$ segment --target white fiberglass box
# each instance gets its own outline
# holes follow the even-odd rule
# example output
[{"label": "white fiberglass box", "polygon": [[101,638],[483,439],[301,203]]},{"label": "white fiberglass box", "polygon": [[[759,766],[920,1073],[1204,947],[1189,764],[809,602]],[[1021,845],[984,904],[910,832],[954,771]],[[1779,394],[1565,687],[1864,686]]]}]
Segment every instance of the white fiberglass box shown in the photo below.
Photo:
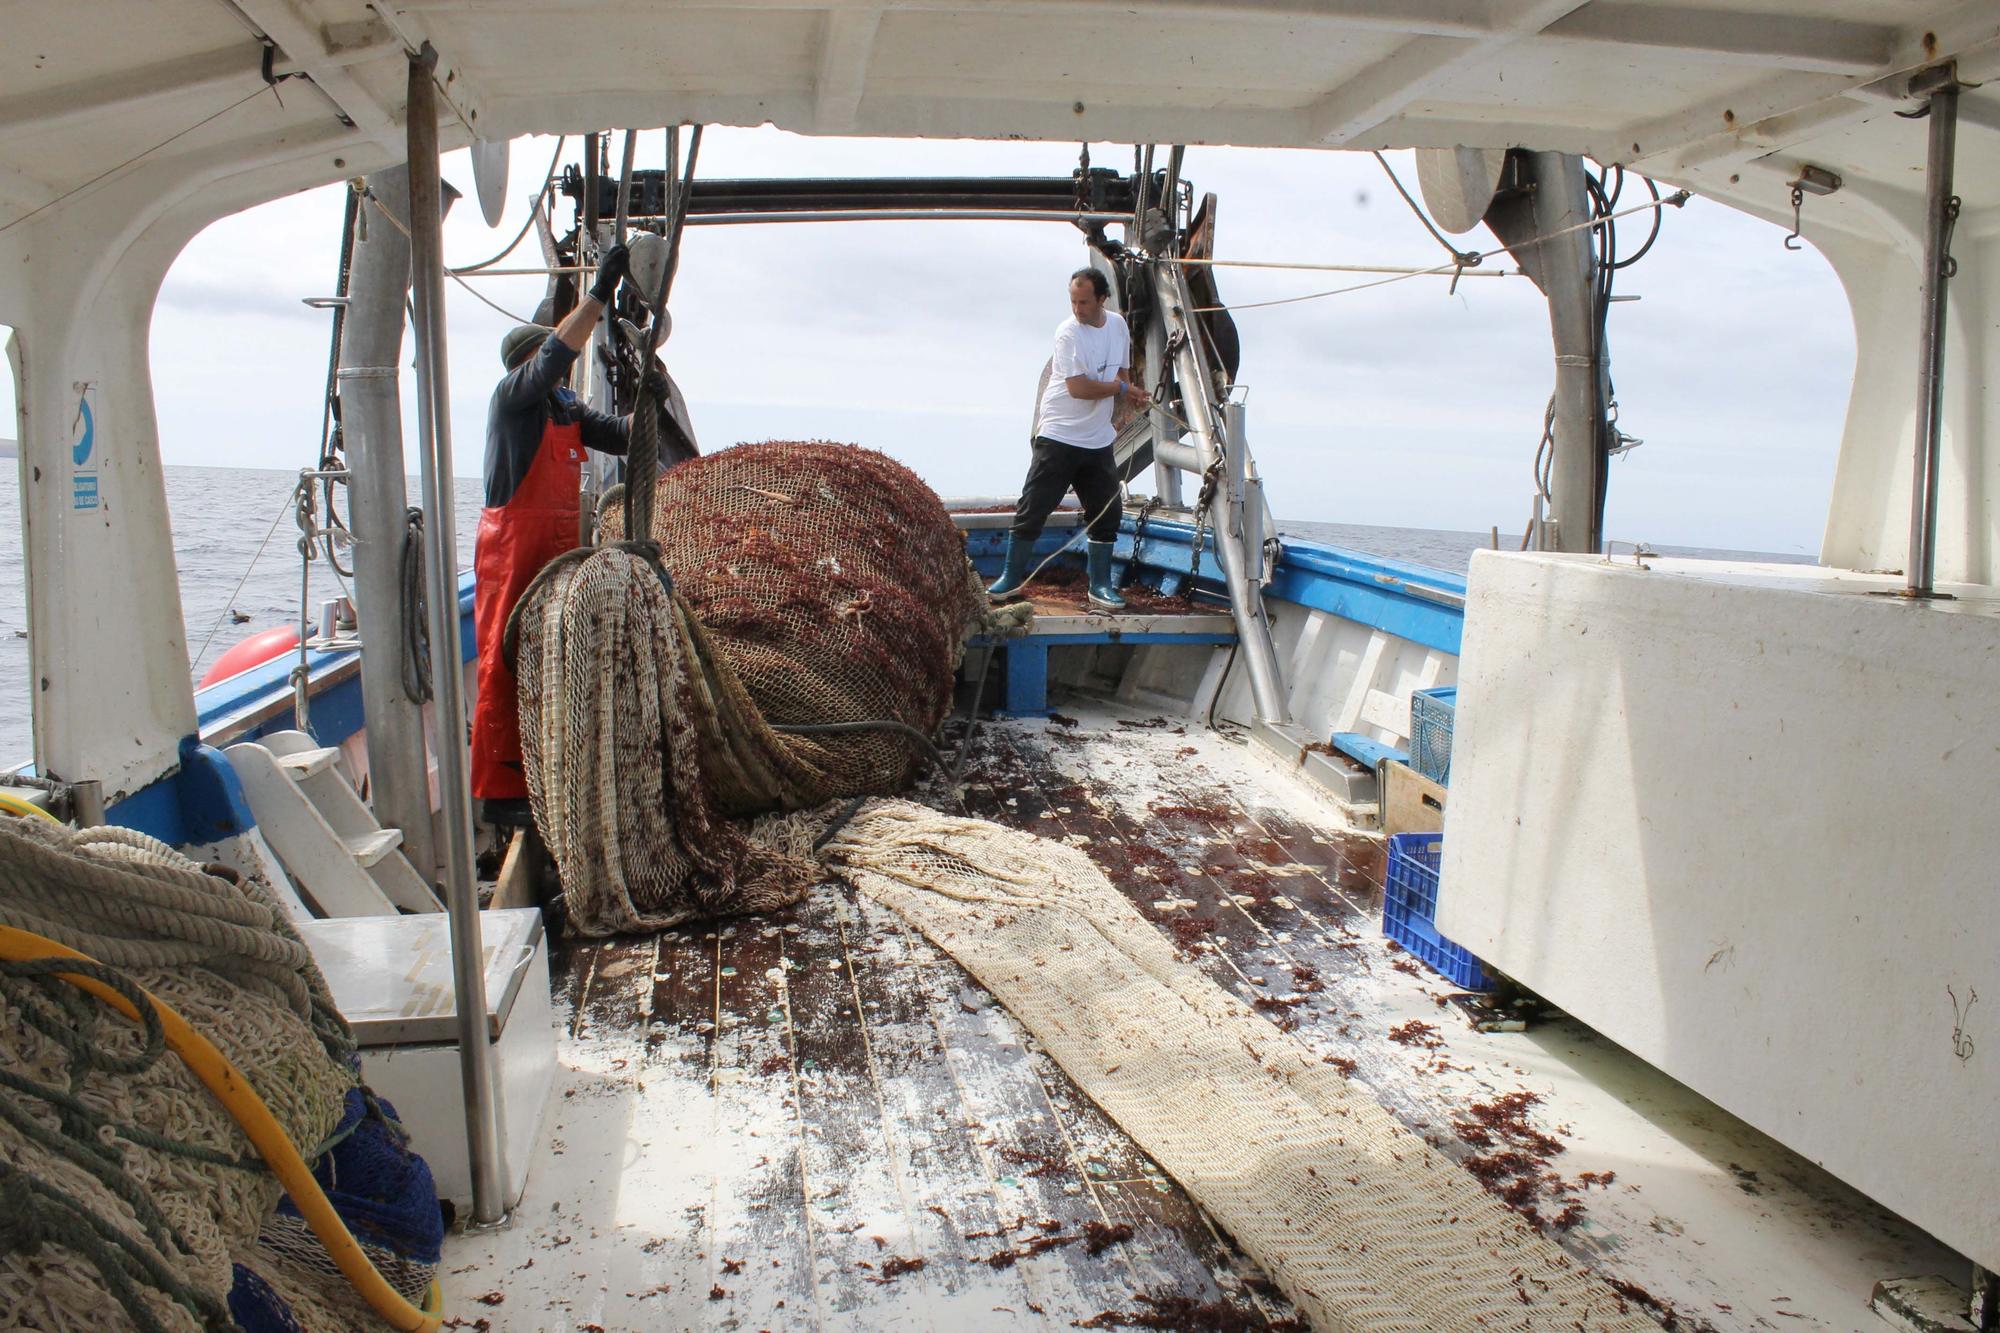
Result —
[{"label": "white fiberglass box", "polygon": [[[394,1105],[417,1150],[430,1165],[440,1196],[462,1206],[470,1204],[471,1192],[447,918],[443,912],[389,917],[336,918],[305,923],[301,929],[360,1045],[365,1082]],[[481,912],[488,1032],[493,1048],[507,1204],[511,1208],[523,1192],[556,1064],[556,1033],[548,970],[547,945],[538,908]]]},{"label": "white fiberglass box", "polygon": [[1902,580],[1794,566],[1479,553],[1470,572],[1438,920],[1443,933],[1589,1025],[1989,1268],[2000,1264],[2000,1150],[1990,1132],[2000,1084],[2000,591],[1958,586],[1957,601],[1918,603],[1870,594]]}]

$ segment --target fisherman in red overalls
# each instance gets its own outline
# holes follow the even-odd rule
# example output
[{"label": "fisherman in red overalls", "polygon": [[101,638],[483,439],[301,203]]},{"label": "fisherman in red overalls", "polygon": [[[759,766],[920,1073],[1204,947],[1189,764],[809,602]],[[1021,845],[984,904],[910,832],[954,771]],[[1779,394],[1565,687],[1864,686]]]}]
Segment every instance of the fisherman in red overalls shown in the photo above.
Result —
[{"label": "fisherman in red overalls", "polygon": [[619,456],[627,452],[630,418],[601,413],[583,404],[564,384],[573,361],[588,343],[630,262],[625,245],[614,246],[604,254],[588,296],[553,330],[539,325],[519,325],[502,339],[502,358],[508,372],[493,391],[487,424],[484,507],[477,532],[475,621],[478,655],[477,693],[471,743],[471,791],[488,823],[526,826],[530,821],[518,723],[516,680],[503,660],[502,643],[507,619],[534,576],[551,560],[579,545],[579,487],[585,448]]}]

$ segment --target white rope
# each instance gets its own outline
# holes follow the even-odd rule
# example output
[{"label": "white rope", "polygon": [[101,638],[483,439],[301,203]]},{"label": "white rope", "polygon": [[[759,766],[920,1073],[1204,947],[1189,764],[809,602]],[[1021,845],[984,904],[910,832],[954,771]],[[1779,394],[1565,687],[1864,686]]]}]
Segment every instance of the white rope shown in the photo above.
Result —
[{"label": "white rope", "polygon": [[[62,1196],[78,1221],[123,1256],[172,1276],[172,1290],[223,1308],[239,1263],[270,1279],[296,1311],[326,1313],[309,1327],[358,1330],[375,1322],[348,1312],[343,1294],[269,1248],[284,1231],[274,1212],[282,1192],[226,1109],[179,1058],[147,1047],[143,1027],[62,986],[16,973],[0,980],[0,1068],[10,1081],[0,1108],[0,1161],[43,1198]],[[253,880],[231,883],[149,836],[115,826],[78,831],[43,820],[0,819],[0,922],[78,948],[156,996],[211,1040],[249,1081],[294,1144],[315,1145],[332,1136],[355,1078],[346,1061],[354,1049],[308,950],[266,888]],[[107,1300],[107,1276],[92,1255],[58,1235],[51,1243],[0,1253],[0,1326],[96,1333],[134,1327],[133,1305]],[[203,1325],[194,1312],[158,1283],[141,1289],[134,1303],[156,1328],[193,1331]],[[70,1096],[88,1115],[58,1124],[49,1091]]]},{"label": "white rope", "polygon": [[[516,314],[488,299],[456,272],[447,268],[445,274],[476,299],[517,324],[527,324],[535,322]],[[364,196],[381,216],[408,238],[411,234],[404,222],[391,213],[372,192],[365,192]]]},{"label": "white rope", "polygon": [[[1460,272],[1462,276],[1476,276],[1478,271],[1454,260],[1431,268],[1399,273],[1377,280],[1319,292],[1258,302],[1195,307],[1193,313],[1233,312],[1273,307],[1345,294],[1393,284],[1418,277]],[[1691,195],[1683,189],[1665,197],[1559,229],[1509,248],[1515,252],[1583,230],[1599,227],[1635,213],[1685,204]]]},{"label": "white rope", "polygon": [[[1260,261],[1178,257],[1165,259],[1161,262],[1182,266],[1300,271],[1317,271],[1365,274],[1392,274],[1413,277],[1437,274],[1436,268],[1421,269],[1408,266],[1300,262],[1296,261]],[[1483,269],[1465,271],[1464,277],[1492,278],[1522,276],[1519,270]]]}]

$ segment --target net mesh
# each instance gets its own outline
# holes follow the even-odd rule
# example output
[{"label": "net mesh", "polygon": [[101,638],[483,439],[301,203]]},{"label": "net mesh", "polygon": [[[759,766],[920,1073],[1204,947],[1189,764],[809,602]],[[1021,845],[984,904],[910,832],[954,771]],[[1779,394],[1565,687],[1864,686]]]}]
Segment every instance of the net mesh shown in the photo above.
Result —
[{"label": "net mesh", "polygon": [[[910,470],[879,452],[842,444],[773,442],[739,447],[676,466],[656,486],[652,530],[664,568],[719,655],[768,722],[776,726],[888,719],[930,733],[949,708],[966,625],[985,606],[984,592],[966,560],[963,536],[934,492]],[[907,736],[884,730],[795,738],[787,743],[819,774],[798,792],[805,804],[893,788],[908,780],[922,756]],[[612,502],[602,517],[605,539],[625,536],[623,502]]]},{"label": "net mesh", "polygon": [[[148,1011],[140,986],[176,1011],[234,1063],[302,1154],[339,1139],[315,1167],[337,1209],[379,1266],[405,1293],[426,1289],[437,1263],[441,1225],[428,1171],[381,1114],[344,1118],[355,1108],[380,1109],[357,1083],[354,1041],[304,943],[264,884],[218,866],[204,867],[143,834],[115,827],[75,831],[44,821],[0,817],[0,923],[55,938],[101,961],[90,964],[0,963],[0,1327],[99,1332],[227,1327],[343,1329],[378,1325],[281,1201],[283,1191],[225,1108],[150,1027],[127,1019],[53,975],[61,969],[95,977]],[[395,1137],[393,1153],[370,1134]]]},{"label": "net mesh", "polygon": [[798,898],[820,875],[814,863],[746,840],[734,820],[766,811],[803,809],[844,797],[897,790],[911,778],[952,700],[953,678],[968,631],[1018,623],[1024,608],[993,613],[945,506],[915,474],[882,454],[849,445],[778,442],[737,447],[682,464],[657,480],[651,547],[623,541],[624,504],[611,499],[600,518],[606,546],[559,559],[526,591],[511,621],[525,766],[537,825],[559,869],[571,929],[591,935],[669,927],[695,917],[774,909]]},{"label": "net mesh", "polygon": [[[1400,1333],[1469,1329],[1602,1330],[1654,1333],[1658,1326],[1479,1186],[1475,1180],[1300,1043],[1176,956],[1171,945],[1079,850],[984,821],[951,817],[905,800],[867,802],[817,850],[828,868],[905,918],[989,989],[1093,1100],[1203,1206],[1279,1284],[1318,1329]],[[793,816],[766,821],[759,833],[794,854],[810,854],[825,821]]]}]

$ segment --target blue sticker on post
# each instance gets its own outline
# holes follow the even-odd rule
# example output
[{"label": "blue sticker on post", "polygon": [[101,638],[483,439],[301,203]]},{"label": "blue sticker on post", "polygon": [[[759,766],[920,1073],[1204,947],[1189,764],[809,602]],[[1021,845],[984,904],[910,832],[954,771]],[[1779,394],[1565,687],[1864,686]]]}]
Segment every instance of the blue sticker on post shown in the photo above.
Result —
[{"label": "blue sticker on post", "polygon": [[81,436],[72,448],[73,464],[77,470],[73,475],[73,510],[96,510],[99,506],[98,472],[94,469],[82,470],[91,457],[94,447],[94,415],[86,397],[92,385],[87,382],[75,386],[79,392],[79,403],[76,423],[81,425]]}]

